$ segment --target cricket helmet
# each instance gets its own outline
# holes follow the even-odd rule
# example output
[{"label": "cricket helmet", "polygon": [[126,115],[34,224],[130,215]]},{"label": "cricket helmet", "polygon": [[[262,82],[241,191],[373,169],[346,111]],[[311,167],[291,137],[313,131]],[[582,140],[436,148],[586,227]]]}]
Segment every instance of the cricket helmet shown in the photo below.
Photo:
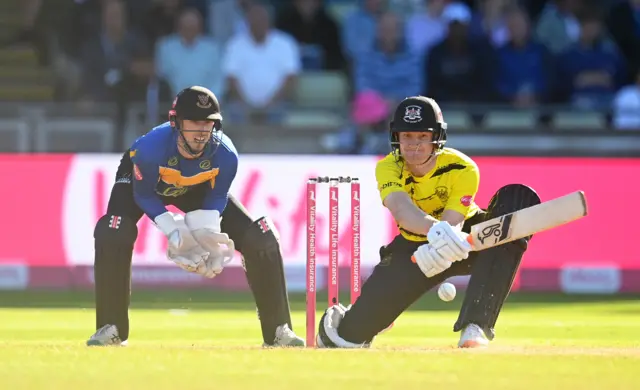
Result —
[{"label": "cricket helmet", "polygon": [[432,132],[433,135],[431,143],[435,145],[435,152],[440,151],[444,146],[446,142],[446,137],[447,125],[444,121],[441,109],[434,99],[422,96],[414,96],[406,98],[400,102],[396,109],[392,120],[390,124],[390,141],[392,149],[396,152],[399,148],[399,132]]},{"label": "cricket helmet", "polygon": [[[214,123],[209,141],[217,148],[221,140],[222,132],[222,118],[220,105],[216,96],[211,90],[201,86],[193,86],[184,89],[178,93],[173,102],[172,107],[169,111],[169,122],[173,129],[177,130],[184,139],[184,132],[189,132],[194,131],[201,132],[201,130],[181,129],[183,120],[202,121],[213,121]],[[191,149],[185,140],[187,150],[192,154],[197,154],[198,152]]]}]

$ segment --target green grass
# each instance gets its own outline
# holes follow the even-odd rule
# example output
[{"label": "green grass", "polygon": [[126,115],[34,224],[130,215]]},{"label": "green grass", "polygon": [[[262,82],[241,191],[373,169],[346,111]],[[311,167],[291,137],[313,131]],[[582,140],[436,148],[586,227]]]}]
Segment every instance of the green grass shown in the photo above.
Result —
[{"label": "green grass", "polygon": [[[127,348],[86,348],[83,343],[93,332],[94,318],[92,295],[78,292],[0,292],[0,389],[215,389],[394,389],[442,389],[447,386],[477,390],[486,389],[636,389],[640,387],[635,371],[640,365],[640,307],[636,296],[611,296],[511,295],[500,318],[496,339],[487,350],[460,350],[455,347],[459,334],[451,332],[461,303],[461,296],[451,303],[440,302],[432,292],[398,319],[393,329],[379,336],[370,350],[300,350],[263,349],[254,307],[248,295],[192,291],[188,292],[134,292],[131,311],[132,335]],[[304,336],[304,296],[293,294],[294,328]],[[327,300],[319,296],[318,307]]]}]

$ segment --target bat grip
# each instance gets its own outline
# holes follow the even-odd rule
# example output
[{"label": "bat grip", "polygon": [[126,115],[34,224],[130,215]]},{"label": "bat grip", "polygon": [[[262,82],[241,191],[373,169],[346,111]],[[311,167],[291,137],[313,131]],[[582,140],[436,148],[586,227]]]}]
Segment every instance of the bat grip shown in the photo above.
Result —
[{"label": "bat grip", "polygon": [[473,250],[474,242],[473,238],[471,234],[469,234],[466,239],[466,240],[470,245],[472,248]]}]

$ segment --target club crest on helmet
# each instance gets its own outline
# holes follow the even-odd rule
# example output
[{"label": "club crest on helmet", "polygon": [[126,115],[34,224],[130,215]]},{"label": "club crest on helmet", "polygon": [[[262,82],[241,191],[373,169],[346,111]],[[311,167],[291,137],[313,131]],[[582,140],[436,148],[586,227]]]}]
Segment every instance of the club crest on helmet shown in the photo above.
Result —
[{"label": "club crest on helmet", "polygon": [[209,95],[205,94],[200,94],[202,95],[198,95],[198,102],[195,104],[200,108],[204,108],[202,109],[210,108],[212,105]]},{"label": "club crest on helmet", "polygon": [[414,105],[410,105],[405,108],[405,114],[403,118],[404,121],[408,123],[418,123],[422,121],[421,111],[421,107]]}]

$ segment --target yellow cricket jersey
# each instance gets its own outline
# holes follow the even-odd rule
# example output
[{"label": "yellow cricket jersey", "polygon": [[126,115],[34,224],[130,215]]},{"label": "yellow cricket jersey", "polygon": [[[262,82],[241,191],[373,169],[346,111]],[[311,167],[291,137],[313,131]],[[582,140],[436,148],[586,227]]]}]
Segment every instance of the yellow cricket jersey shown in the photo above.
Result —
[{"label": "yellow cricket jersey", "polygon": [[[426,213],[437,219],[441,217],[443,211],[447,209],[456,211],[464,215],[468,219],[476,214],[480,208],[475,204],[474,199],[479,187],[479,170],[477,165],[472,159],[461,152],[451,148],[444,148],[437,158],[434,168],[423,177],[414,177],[405,167],[402,161],[398,161],[397,154],[391,153],[378,162],[376,168],[376,176],[378,188],[382,201],[391,193],[403,191],[409,194],[414,204]],[[405,238],[411,241],[426,241],[426,236],[408,231],[398,226],[401,233]]]}]

